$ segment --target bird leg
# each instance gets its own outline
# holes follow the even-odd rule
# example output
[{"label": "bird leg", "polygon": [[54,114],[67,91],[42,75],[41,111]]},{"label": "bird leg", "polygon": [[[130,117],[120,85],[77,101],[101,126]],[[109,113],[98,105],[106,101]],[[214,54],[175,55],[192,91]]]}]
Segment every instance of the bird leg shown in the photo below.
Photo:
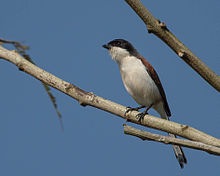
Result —
[{"label": "bird leg", "polygon": [[139,123],[140,121],[141,123],[141,121],[144,117],[147,113],[148,115],[148,110],[154,105],[152,104],[148,107],[147,107],[145,111],[141,113],[140,113],[137,115]]},{"label": "bird leg", "polygon": [[127,108],[129,109],[126,110],[124,115],[126,115],[128,112],[136,110],[134,111],[139,111],[137,110],[147,107],[145,106],[141,106],[139,107],[134,108],[128,107]]}]

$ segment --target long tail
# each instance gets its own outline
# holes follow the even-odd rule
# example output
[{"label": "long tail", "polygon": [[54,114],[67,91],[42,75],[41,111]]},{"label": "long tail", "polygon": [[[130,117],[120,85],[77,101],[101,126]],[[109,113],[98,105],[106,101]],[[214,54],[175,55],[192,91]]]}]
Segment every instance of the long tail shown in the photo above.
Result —
[{"label": "long tail", "polygon": [[[184,164],[187,164],[187,160],[183,151],[181,147],[177,145],[172,145],[175,155],[179,163],[181,168],[184,168]],[[174,134],[168,133],[169,136],[172,137],[176,138],[176,136]]]},{"label": "long tail", "polygon": [[[179,145],[172,145],[175,155],[179,163],[181,168],[184,168],[184,164],[187,164],[187,160],[184,153],[182,149]],[[163,114],[163,116],[161,113],[161,118],[169,120],[169,117],[167,115]],[[168,133],[169,136],[175,138],[177,137],[173,134],[169,133]]]}]

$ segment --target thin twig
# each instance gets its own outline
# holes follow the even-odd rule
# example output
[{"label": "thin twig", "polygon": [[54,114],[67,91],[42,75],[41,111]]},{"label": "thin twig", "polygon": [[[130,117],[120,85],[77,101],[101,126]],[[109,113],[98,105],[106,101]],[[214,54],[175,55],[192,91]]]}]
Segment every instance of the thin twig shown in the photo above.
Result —
[{"label": "thin twig", "polygon": [[[29,55],[25,51],[29,49],[29,46],[25,45],[24,45],[20,42],[17,41],[7,40],[0,38],[0,43],[7,44],[11,44],[15,47],[17,52],[21,55],[27,60],[31,62],[31,63],[36,65]],[[42,81],[43,86],[51,101],[53,106],[54,107],[59,118],[61,129],[63,132],[64,128],[62,120],[62,116],[58,109],[56,101],[56,99],[53,95],[49,86],[43,82]]]},{"label": "thin twig", "polygon": [[9,40],[7,40],[0,38],[0,42],[4,43],[13,44],[19,43],[20,42]]},{"label": "thin twig", "polygon": [[129,126],[128,126],[124,124],[124,133],[130,135],[138,137],[142,139],[143,140],[150,140],[160,142],[166,144],[174,144],[179,145],[190,148],[200,150],[205,151],[211,154],[218,155],[220,155],[220,148],[215,146],[209,145],[199,142],[192,141],[183,139],[173,138],[172,137],[155,134],[137,129],[133,127]]}]

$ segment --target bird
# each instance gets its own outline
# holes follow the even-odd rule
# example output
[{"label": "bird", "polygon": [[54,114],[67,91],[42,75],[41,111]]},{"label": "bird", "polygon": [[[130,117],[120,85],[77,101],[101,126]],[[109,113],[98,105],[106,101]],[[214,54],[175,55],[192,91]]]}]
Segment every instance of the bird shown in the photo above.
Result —
[{"label": "bird", "polygon": [[[115,39],[102,46],[107,49],[112,58],[119,66],[120,72],[124,86],[127,91],[131,96],[140,106],[135,108],[131,108],[129,107],[125,113],[134,110],[138,110],[143,108],[147,109],[142,113],[137,114],[140,120],[147,114],[149,109],[152,108],[158,112],[161,118],[168,120],[171,115],[171,113],[164,90],[162,86],[161,82],[157,73],[151,64],[142,56],[139,53],[131,43],[126,40],[122,39]],[[181,147],[177,145],[172,145],[176,157],[182,169],[187,162],[187,160],[183,151]],[[176,137],[174,134],[168,133],[169,137]]]}]

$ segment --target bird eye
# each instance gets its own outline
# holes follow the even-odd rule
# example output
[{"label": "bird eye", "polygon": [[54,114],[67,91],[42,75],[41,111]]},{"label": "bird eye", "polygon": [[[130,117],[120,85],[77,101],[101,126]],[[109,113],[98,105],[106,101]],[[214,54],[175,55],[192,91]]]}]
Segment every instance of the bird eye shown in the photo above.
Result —
[{"label": "bird eye", "polygon": [[117,46],[120,46],[121,44],[120,40],[119,42],[118,40],[116,43]]}]

